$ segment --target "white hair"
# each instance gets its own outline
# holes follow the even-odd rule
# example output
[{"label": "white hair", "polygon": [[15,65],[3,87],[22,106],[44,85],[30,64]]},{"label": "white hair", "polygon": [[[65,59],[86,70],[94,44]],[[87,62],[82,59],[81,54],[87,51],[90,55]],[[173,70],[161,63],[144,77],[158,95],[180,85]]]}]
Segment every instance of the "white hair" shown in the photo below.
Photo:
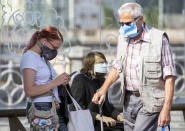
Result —
[{"label": "white hair", "polygon": [[139,16],[143,16],[143,8],[141,7],[142,6],[137,3],[126,3],[124,4],[118,9],[118,13],[119,15],[123,13],[131,13],[131,17],[132,16],[135,18]]}]

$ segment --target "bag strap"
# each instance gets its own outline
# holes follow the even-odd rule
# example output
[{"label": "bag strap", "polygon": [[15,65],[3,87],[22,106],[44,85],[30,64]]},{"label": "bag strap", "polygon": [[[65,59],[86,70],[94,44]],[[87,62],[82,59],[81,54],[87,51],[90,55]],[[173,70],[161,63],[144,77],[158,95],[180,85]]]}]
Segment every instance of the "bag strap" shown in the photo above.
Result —
[{"label": "bag strap", "polygon": [[[161,131],[165,131],[165,127],[163,125],[161,128]],[[168,125],[168,127],[169,131],[170,131],[170,125]]]},{"label": "bag strap", "polygon": [[46,59],[45,61],[50,71],[50,80],[53,80],[52,72],[51,69],[50,64]]},{"label": "bag strap", "polygon": [[[33,103],[33,99],[39,98],[39,97],[52,96],[55,98],[55,97],[52,90],[51,90],[47,92],[36,96],[31,97]],[[53,78],[51,68],[49,62],[46,60],[45,59],[46,64],[48,67],[50,71],[50,78],[48,79],[52,80]],[[52,97],[52,99],[53,99],[53,98]]]},{"label": "bag strap", "polygon": [[82,110],[82,109],[75,99],[74,99],[66,88],[65,86],[65,88],[67,92],[67,93],[71,99],[74,105],[76,110]]}]

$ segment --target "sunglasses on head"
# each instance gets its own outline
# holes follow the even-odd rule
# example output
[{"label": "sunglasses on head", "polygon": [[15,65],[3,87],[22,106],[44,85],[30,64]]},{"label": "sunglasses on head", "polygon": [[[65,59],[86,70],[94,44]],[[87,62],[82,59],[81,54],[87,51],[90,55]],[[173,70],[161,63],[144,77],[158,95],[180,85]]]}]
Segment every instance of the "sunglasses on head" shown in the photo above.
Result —
[{"label": "sunglasses on head", "polygon": [[133,19],[135,20],[131,22],[120,22],[119,20],[119,24],[122,26],[127,25],[128,26],[132,23],[139,20],[138,18],[140,17],[137,17]]}]

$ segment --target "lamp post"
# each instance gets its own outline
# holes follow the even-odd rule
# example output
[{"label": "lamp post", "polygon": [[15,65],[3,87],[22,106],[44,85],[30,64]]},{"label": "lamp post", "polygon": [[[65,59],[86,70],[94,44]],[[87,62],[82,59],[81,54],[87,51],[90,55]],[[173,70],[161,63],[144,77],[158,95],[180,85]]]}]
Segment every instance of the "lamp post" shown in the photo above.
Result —
[{"label": "lamp post", "polygon": [[164,0],[158,0],[159,16],[158,19],[158,26],[159,28],[163,28],[163,24],[164,16],[163,12],[164,8],[163,9],[164,5]]},{"label": "lamp post", "polygon": [[74,0],[69,0],[69,10],[68,8],[69,12],[68,10],[69,14],[69,27],[70,29],[74,29]]}]

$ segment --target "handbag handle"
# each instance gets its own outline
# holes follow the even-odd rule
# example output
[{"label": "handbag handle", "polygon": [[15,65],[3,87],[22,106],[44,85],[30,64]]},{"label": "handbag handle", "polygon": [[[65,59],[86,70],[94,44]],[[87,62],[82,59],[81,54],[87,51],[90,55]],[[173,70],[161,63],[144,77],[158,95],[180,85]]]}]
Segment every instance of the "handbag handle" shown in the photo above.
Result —
[{"label": "handbag handle", "polygon": [[73,98],[67,89],[68,88],[65,88],[68,94],[72,101],[74,105],[76,110],[82,110],[82,109],[75,99]]},{"label": "handbag handle", "polygon": [[[161,131],[165,131],[165,127],[163,125],[161,128]],[[168,125],[168,127],[169,131],[170,131],[170,125]]]}]

